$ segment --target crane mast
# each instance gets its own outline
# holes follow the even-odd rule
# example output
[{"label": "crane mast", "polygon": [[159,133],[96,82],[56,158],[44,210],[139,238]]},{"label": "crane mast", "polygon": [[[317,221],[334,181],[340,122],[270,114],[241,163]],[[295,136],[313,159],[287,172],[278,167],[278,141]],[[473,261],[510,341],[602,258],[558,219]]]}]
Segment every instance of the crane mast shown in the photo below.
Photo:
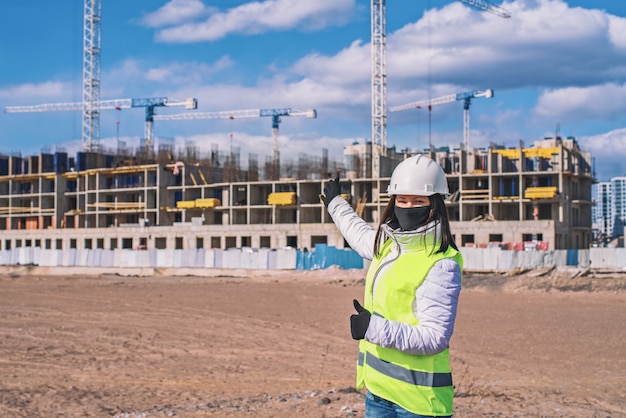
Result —
[{"label": "crane mast", "polygon": [[371,83],[372,95],[372,178],[379,178],[381,174],[380,169],[381,154],[386,155],[386,135],[387,131],[386,116],[386,42],[386,0],[372,0],[371,17],[371,29],[372,79]]},{"label": "crane mast", "polygon": [[83,56],[82,102],[83,106],[82,125],[82,145],[84,150],[93,152],[99,141],[100,131],[100,75],[101,31],[101,0],[84,0]]}]

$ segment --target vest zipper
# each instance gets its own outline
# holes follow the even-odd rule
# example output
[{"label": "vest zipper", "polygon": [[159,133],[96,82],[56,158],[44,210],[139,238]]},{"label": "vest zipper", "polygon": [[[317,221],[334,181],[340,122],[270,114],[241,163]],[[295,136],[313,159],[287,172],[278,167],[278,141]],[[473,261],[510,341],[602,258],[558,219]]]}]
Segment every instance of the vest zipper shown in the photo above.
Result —
[{"label": "vest zipper", "polygon": [[384,267],[398,259],[401,254],[401,247],[398,242],[391,234],[390,238],[398,248],[398,252],[395,258],[387,260],[379,265],[375,273],[373,278],[371,294],[372,303],[372,307],[373,309],[374,295],[374,289],[375,289],[379,274],[383,268]]}]

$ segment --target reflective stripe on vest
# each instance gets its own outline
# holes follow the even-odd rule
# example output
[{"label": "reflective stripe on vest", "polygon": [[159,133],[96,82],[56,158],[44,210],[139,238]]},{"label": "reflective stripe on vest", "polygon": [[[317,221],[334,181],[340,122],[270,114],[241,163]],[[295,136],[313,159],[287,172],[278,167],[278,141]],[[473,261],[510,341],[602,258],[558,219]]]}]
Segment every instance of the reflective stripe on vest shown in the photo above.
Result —
[{"label": "reflective stripe on vest", "polygon": [[451,373],[433,373],[410,370],[403,367],[380,359],[372,355],[368,355],[367,364],[375,370],[385,375],[404,382],[418,386],[437,387],[452,386],[452,378]]}]

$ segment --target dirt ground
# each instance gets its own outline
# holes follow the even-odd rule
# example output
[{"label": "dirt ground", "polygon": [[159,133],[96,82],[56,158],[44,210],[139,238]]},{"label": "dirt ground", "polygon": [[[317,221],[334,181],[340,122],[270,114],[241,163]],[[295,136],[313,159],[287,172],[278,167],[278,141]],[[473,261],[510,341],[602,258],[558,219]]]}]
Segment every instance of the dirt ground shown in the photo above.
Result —
[{"label": "dirt ground", "polygon": [[[353,297],[362,300],[364,271],[331,269],[311,272],[206,270],[203,276],[159,274],[144,277],[115,274],[56,274],[51,271],[23,268],[0,271],[0,417],[341,417],[363,417],[365,396],[354,388],[357,343],[350,338],[349,325]],[[532,271],[511,275],[466,273],[451,350],[456,391],[455,416],[464,417],[626,417],[626,274],[582,271]]]}]

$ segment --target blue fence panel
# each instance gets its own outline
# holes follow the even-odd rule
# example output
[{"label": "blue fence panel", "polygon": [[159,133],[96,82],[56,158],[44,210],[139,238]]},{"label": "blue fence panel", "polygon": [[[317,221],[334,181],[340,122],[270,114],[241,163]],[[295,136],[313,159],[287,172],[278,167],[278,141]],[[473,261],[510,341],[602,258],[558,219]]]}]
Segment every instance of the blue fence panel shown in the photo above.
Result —
[{"label": "blue fence panel", "polygon": [[362,269],[364,268],[364,264],[363,259],[356,251],[352,250],[348,251],[347,252],[347,264],[346,268],[351,269]]},{"label": "blue fence panel", "polygon": [[314,269],[315,256],[315,252],[303,251],[298,250],[296,256],[296,270],[310,270]]},{"label": "blue fence panel", "polygon": [[335,265],[343,269],[359,269],[363,268],[363,259],[354,250],[348,249],[337,249],[336,247],[325,244],[316,244],[314,251],[297,251],[296,270],[304,270],[325,269],[331,266]]},{"label": "blue fence panel", "polygon": [[324,269],[332,265],[332,260],[329,260],[330,254],[330,248],[335,248],[329,246],[325,244],[316,244],[314,254],[315,254],[314,261],[314,268]]},{"label": "blue fence panel", "polygon": [[572,250],[567,250],[567,254],[566,265],[571,266],[578,266],[578,250],[576,249],[570,249]]}]

